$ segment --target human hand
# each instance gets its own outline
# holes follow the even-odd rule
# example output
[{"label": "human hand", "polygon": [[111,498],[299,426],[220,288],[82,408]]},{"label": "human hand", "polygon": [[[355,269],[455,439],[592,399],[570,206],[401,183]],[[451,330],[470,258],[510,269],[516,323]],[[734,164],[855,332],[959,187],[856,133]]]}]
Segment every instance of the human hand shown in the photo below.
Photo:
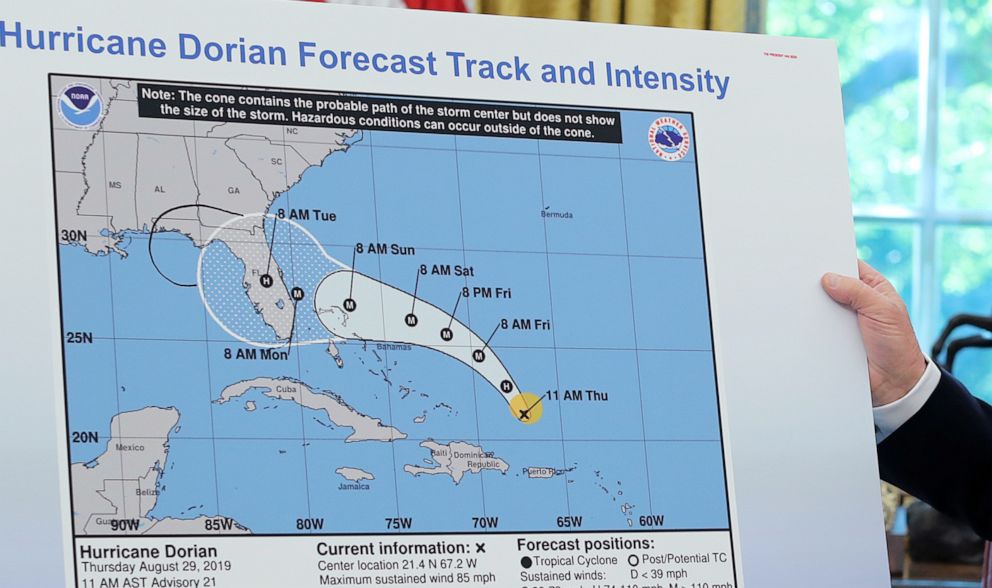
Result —
[{"label": "human hand", "polygon": [[921,378],[926,368],[926,359],[921,350],[910,322],[906,307],[891,283],[877,271],[865,262],[859,260],[859,279],[828,273],[822,277],[821,284],[826,292],[833,300],[854,310],[857,314],[859,328],[866,348],[873,407],[891,403],[905,396]]}]

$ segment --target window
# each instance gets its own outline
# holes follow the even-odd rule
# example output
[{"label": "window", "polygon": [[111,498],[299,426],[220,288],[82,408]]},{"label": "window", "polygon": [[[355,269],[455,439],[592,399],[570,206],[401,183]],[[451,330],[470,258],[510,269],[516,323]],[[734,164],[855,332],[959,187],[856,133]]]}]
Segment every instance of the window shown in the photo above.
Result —
[{"label": "window", "polygon": [[[838,44],[858,254],[888,276],[907,302],[922,346],[927,352],[950,316],[961,313],[992,314],[992,5],[983,0],[768,0],[766,30],[771,34],[835,38]],[[976,395],[992,401],[992,350],[971,350],[961,352],[953,369]],[[955,331],[955,337],[968,334],[967,329]]]}]

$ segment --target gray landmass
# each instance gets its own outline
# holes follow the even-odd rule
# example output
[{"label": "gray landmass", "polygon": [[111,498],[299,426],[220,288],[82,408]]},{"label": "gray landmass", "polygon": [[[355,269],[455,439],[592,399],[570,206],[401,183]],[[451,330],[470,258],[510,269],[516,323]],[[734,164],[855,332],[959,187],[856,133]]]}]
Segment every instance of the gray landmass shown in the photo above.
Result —
[{"label": "gray landmass", "polygon": [[568,468],[557,468],[545,466],[527,466],[522,469],[523,474],[527,477],[533,479],[548,479],[565,474],[574,470],[575,466]]},{"label": "gray landmass", "polygon": [[[117,535],[152,534],[179,532],[202,533],[208,531],[224,533],[249,533],[248,529],[225,517],[200,517],[196,519],[154,519],[147,515],[155,507],[159,494],[159,482],[168,453],[168,438],[177,426],[180,416],[175,408],[148,407],[140,410],[118,414],[111,420],[111,436],[105,452],[91,462],[72,464],[71,469],[75,529],[81,534],[113,534]],[[229,521],[208,530],[207,519]]]},{"label": "gray landmass", "polygon": [[[290,294],[284,280],[282,271],[271,255],[268,240],[264,234],[263,217],[249,217],[235,221],[216,233],[215,240],[223,243],[243,265],[242,286],[247,296],[262,319],[273,331],[279,340],[287,340],[291,337],[295,314],[295,307],[290,301]],[[266,288],[261,285],[260,278],[264,273],[272,277],[272,284]]]},{"label": "gray landmass", "polygon": [[[350,129],[315,127],[287,127],[246,123],[222,123],[212,127],[207,133],[212,138],[234,139],[238,141],[249,140],[264,140],[278,149],[277,157],[283,157],[282,148],[293,151],[293,159],[300,158],[308,167],[319,165],[332,151],[346,147],[346,141],[355,135],[355,131]],[[294,167],[289,169],[301,172],[306,170],[299,170]]]},{"label": "gray landmass", "polygon": [[373,474],[358,468],[350,467],[340,467],[334,471],[343,477],[347,480],[354,482],[358,482],[364,480],[374,480],[375,478]]},{"label": "gray landmass", "polygon": [[623,514],[628,517],[627,520],[628,527],[632,527],[634,522],[632,517],[632,513],[635,507],[634,505],[625,502],[621,505],[620,509]]},{"label": "gray landmass", "polygon": [[381,420],[361,413],[349,405],[337,395],[328,391],[315,392],[307,385],[299,381],[287,378],[261,377],[242,381],[227,386],[215,402],[219,404],[223,404],[254,389],[259,389],[266,397],[294,402],[307,408],[325,412],[330,420],[338,426],[352,428],[354,432],[344,440],[347,442],[370,441],[391,441],[407,438],[406,434],[393,427],[384,425]]},{"label": "gray landmass", "polygon": [[335,362],[338,368],[344,368],[344,362],[341,356],[338,348],[334,341],[329,339],[327,349],[327,354],[331,356]]},{"label": "gray landmass", "polygon": [[[110,234],[110,219],[104,214],[97,215],[79,214],[74,203],[59,202],[58,207],[58,235],[60,242],[85,247],[91,254],[102,255],[112,251],[126,257],[126,252],[117,246],[121,239]],[[55,175],[56,194],[80,194],[86,189],[83,173],[57,171]]]},{"label": "gray landmass", "polygon": [[555,468],[550,467],[530,466],[523,469],[528,478],[537,479],[542,479],[551,478],[555,476],[557,472]]},{"label": "gray landmass", "polygon": [[[96,130],[71,129],[58,116],[54,117],[56,177],[59,243],[83,246],[89,253],[128,255],[121,245],[127,231],[146,233],[150,231],[183,235],[200,248],[208,244],[219,227],[240,216],[267,213],[274,199],[298,182],[308,168],[321,165],[328,155],[349,149],[346,142],[357,131],[346,129],[321,129],[253,124],[229,124],[138,117],[136,84],[128,81],[56,76],[51,82],[54,89],[80,80],[98,89],[105,103],[105,115]],[[263,232],[263,216],[254,216],[241,227],[247,231],[222,231],[218,236],[243,263],[245,294],[281,341],[290,338],[294,311],[279,268],[269,268],[268,245]],[[268,289],[257,287],[258,277],[267,271],[275,283]]]},{"label": "gray landmass", "polygon": [[250,170],[264,192],[272,198],[297,182],[310,164],[300,156],[296,150],[289,148],[283,143],[276,142],[266,137],[255,135],[241,135],[224,140],[223,144],[234,153],[240,162]]},{"label": "gray landmass", "polygon": [[431,456],[434,466],[430,467],[409,464],[404,466],[404,471],[413,475],[450,475],[455,484],[459,484],[466,473],[479,473],[483,470],[495,470],[505,474],[509,469],[509,465],[491,452],[486,452],[483,448],[460,441],[454,441],[447,444],[441,444],[431,440],[421,442],[420,446],[431,451]]},{"label": "gray landmass", "polygon": [[[308,168],[321,165],[328,155],[349,149],[346,141],[357,132],[349,129],[315,129],[241,123],[213,123],[138,117],[135,83],[82,78],[53,79],[53,87],[81,81],[98,88],[105,102],[105,116],[95,131],[72,130],[56,117],[56,171],[82,172],[83,185],[73,192],[59,192],[60,228],[74,228],[88,216],[98,217],[115,241],[109,245],[65,238],[60,242],[82,244],[91,253],[105,253],[117,247],[124,231],[148,232],[154,220],[169,208],[196,203],[205,207],[180,210],[161,218],[156,230],[181,232],[200,246],[218,226],[238,215],[264,213],[275,198],[298,182]],[[216,207],[231,212],[223,212],[206,207]]]}]

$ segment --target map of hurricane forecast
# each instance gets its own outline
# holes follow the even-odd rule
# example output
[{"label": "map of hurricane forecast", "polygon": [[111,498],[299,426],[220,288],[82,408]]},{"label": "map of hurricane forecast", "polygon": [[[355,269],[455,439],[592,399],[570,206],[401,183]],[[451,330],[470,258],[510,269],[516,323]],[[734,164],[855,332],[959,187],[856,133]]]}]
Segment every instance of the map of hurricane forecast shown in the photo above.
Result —
[{"label": "map of hurricane forecast", "polygon": [[269,89],[53,75],[50,87],[71,506],[75,536],[129,535],[430,533],[667,530],[726,530],[729,521],[691,114]]}]

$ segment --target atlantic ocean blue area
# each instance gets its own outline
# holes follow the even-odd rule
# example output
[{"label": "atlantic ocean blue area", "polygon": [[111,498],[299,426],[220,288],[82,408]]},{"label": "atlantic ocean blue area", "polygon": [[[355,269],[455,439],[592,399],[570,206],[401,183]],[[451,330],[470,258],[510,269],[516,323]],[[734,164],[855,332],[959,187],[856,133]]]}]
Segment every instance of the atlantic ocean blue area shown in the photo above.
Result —
[{"label": "atlantic ocean blue area", "polygon": [[700,220],[700,206],[695,169],[694,165],[678,165],[655,158],[654,160],[623,160],[622,165],[622,177],[626,232],[630,255],[638,256],[662,256],[696,258],[702,261],[703,243]]},{"label": "atlantic ocean blue area", "polygon": [[716,417],[718,410],[712,354],[706,351],[664,351],[642,350],[638,352],[638,359],[645,438],[652,440],[669,440],[680,441],[691,440],[720,441],[719,423]]},{"label": "atlantic ocean blue area", "polygon": [[583,253],[625,255],[627,251],[624,220],[623,188],[618,159],[592,158],[581,158],[562,156],[548,156],[542,158],[542,166],[544,205],[549,213],[568,214],[564,218],[560,216],[550,216],[545,223],[549,251],[553,253]]},{"label": "atlantic ocean blue area", "polygon": [[369,133],[369,139],[373,152],[378,233],[393,242],[424,248],[447,249],[462,249],[462,241],[457,160],[454,151],[383,147],[376,147],[375,134]]},{"label": "atlantic ocean blue area", "polygon": [[665,514],[665,527],[679,529],[728,529],[727,502],[721,445],[720,441],[693,441],[673,442],[649,441],[644,444],[647,454],[647,464],[651,473],[650,484],[654,514]]},{"label": "atlantic ocean blue area", "polygon": [[630,262],[631,291],[633,295],[633,307],[636,319],[638,349],[708,350],[712,348],[705,269],[702,260],[631,257]]},{"label": "atlantic ocean blue area", "polygon": [[350,264],[352,247],[357,243],[377,239],[375,196],[375,185],[372,179],[373,162],[371,149],[367,141],[368,133],[361,133],[361,139],[355,141],[346,152],[334,154],[326,158],[321,166],[309,169],[300,182],[278,196],[269,207],[270,214],[277,214],[281,210],[288,216],[294,210],[329,210],[336,213],[338,220],[331,222],[298,221],[323,245],[338,245],[348,248],[344,262]]},{"label": "atlantic ocean blue area", "polygon": [[[545,248],[545,241],[542,198],[541,160],[531,154],[461,151],[458,155],[459,185],[461,197],[463,230],[466,249],[477,250],[543,252]],[[465,139],[459,137],[460,144]],[[504,140],[508,144],[514,141]]]},{"label": "atlantic ocean blue area", "polygon": [[631,302],[631,284],[627,258],[619,256],[553,254],[548,256],[551,293],[553,304],[556,336],[555,340],[558,347],[631,349],[635,347],[634,324]]},{"label": "atlantic ocean blue area", "polygon": [[[557,366],[559,374],[559,387],[557,399],[561,412],[561,428],[566,439],[579,439],[612,441],[621,439],[634,440],[643,439],[642,420],[642,391],[637,366],[637,356],[634,350],[592,349],[559,349],[557,353]],[[623,430],[618,430],[609,423],[627,423]]]}]

